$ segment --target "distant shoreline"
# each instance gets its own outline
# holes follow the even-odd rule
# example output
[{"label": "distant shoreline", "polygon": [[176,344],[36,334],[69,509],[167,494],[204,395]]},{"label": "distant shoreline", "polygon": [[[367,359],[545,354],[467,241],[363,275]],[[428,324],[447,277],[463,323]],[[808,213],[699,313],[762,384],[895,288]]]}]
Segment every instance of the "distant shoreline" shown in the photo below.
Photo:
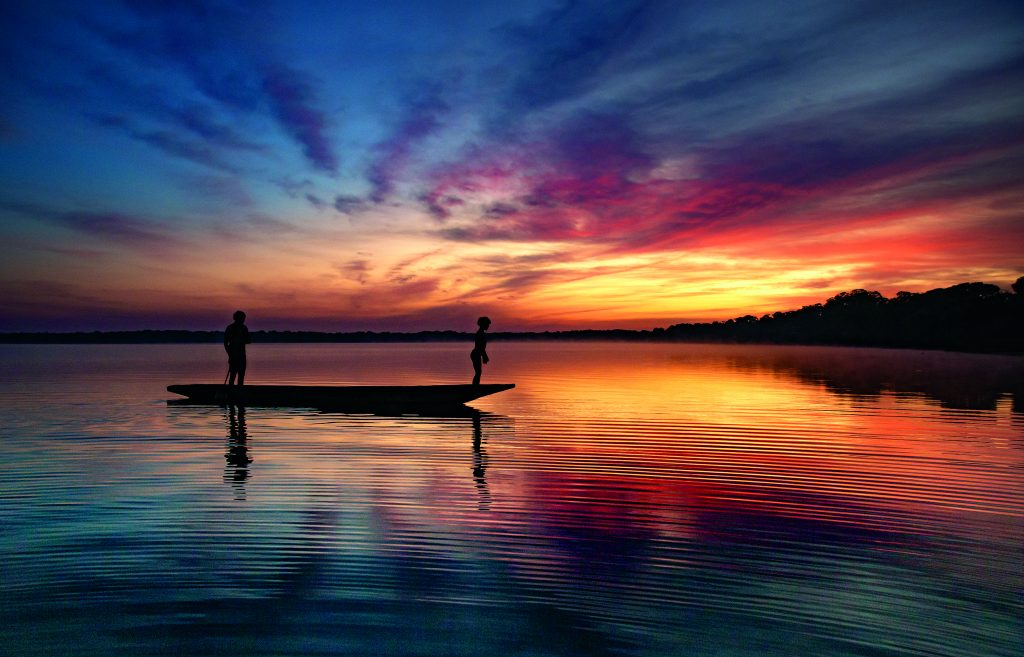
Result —
[{"label": "distant shoreline", "polygon": [[[662,329],[646,330],[606,329],[531,332],[496,332],[488,334],[492,341],[532,341],[536,342],[607,341],[643,343],[710,344],[739,344],[781,346],[834,347],[897,349],[1004,355],[1024,357],[1024,351],[1004,351],[941,346],[829,341],[774,341],[738,338],[682,337]],[[165,344],[220,344],[223,339],[223,331],[161,330],[57,332],[18,332],[0,333],[0,344],[15,345],[116,345]],[[375,344],[398,343],[472,343],[474,333],[453,331],[383,332],[252,331],[253,344]]]},{"label": "distant shoreline", "polygon": [[[490,334],[493,340],[509,340],[670,342],[691,343],[817,345],[936,350],[978,353],[1024,354],[1024,276],[1012,284],[1013,294],[987,283],[964,283],[923,293],[900,292],[890,300],[877,292],[860,289],[840,293],[823,303],[809,305],[796,310],[703,323],[684,323],[648,330],[626,329],[592,329],[533,332],[497,332]],[[135,330],[129,331],[57,332],[0,332],[0,344],[103,344],[220,343],[223,338],[223,331],[167,330]],[[466,342],[473,340],[472,332],[436,331],[388,332],[252,331],[254,343],[377,343]]]},{"label": "distant shoreline", "polygon": [[[172,330],[136,330],[132,331],[18,332],[0,333],[0,344],[195,344],[220,343],[223,339],[224,331]],[[354,332],[282,331],[251,331],[253,343],[388,343],[473,342],[474,333],[451,331],[391,332],[358,331]],[[609,330],[578,330],[531,332],[493,332],[488,335],[493,340],[613,340],[646,341],[659,340],[658,333],[664,331],[613,329]]]}]

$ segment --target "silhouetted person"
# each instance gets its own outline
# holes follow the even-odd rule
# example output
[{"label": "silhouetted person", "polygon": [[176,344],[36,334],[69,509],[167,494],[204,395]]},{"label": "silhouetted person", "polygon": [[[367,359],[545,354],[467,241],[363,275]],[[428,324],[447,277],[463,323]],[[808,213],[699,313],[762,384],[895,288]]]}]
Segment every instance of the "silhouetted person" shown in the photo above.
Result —
[{"label": "silhouetted person", "polygon": [[226,328],[224,338],[224,347],[228,355],[229,363],[228,385],[234,385],[236,374],[238,375],[238,386],[244,385],[244,379],[246,368],[246,356],[245,345],[251,343],[250,333],[244,323],[247,314],[238,309],[233,315],[234,322]]},{"label": "silhouetted person", "polygon": [[486,332],[492,322],[488,317],[484,316],[477,319],[477,323],[479,328],[475,336],[475,343],[474,348],[470,354],[474,369],[473,385],[479,385],[482,372],[482,365],[488,363],[489,359],[486,350],[487,341]]}]

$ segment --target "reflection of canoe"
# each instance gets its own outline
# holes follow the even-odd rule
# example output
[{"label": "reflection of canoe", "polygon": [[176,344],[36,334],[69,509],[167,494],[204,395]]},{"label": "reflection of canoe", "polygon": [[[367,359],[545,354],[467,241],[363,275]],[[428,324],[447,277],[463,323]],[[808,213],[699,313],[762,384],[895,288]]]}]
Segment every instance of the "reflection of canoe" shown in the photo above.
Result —
[{"label": "reflection of canoe", "polygon": [[261,406],[301,406],[321,408],[368,409],[426,409],[462,405],[477,398],[513,388],[514,384],[395,386],[309,386],[287,385],[248,385],[236,387],[219,384],[168,385],[167,391],[188,397],[188,402],[203,404],[227,404]]}]

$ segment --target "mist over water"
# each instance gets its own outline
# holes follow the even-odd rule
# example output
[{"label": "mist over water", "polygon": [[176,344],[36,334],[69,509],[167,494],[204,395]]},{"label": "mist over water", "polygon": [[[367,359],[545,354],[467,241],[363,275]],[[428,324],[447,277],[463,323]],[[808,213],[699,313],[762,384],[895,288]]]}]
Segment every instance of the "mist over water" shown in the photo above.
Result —
[{"label": "mist over water", "polygon": [[[483,381],[518,385],[451,417],[353,415],[301,409],[168,406],[166,384],[223,381],[225,361],[220,345],[0,346],[0,573],[0,645],[10,654],[750,655],[1018,655],[1024,630],[1020,557],[1024,532],[1024,358],[866,349],[662,344],[492,342]],[[353,384],[469,383],[471,344],[253,345],[246,383]]]}]

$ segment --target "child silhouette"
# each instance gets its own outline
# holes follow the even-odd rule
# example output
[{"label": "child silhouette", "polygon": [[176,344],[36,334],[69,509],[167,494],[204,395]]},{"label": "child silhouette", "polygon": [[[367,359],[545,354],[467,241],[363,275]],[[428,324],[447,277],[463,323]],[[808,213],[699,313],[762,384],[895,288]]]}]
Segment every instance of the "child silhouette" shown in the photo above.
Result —
[{"label": "child silhouette", "polygon": [[486,350],[487,339],[486,332],[492,322],[488,317],[484,316],[477,319],[477,323],[479,328],[475,336],[475,343],[474,348],[470,354],[474,369],[473,385],[479,385],[482,372],[482,365],[488,363],[489,359]]}]

